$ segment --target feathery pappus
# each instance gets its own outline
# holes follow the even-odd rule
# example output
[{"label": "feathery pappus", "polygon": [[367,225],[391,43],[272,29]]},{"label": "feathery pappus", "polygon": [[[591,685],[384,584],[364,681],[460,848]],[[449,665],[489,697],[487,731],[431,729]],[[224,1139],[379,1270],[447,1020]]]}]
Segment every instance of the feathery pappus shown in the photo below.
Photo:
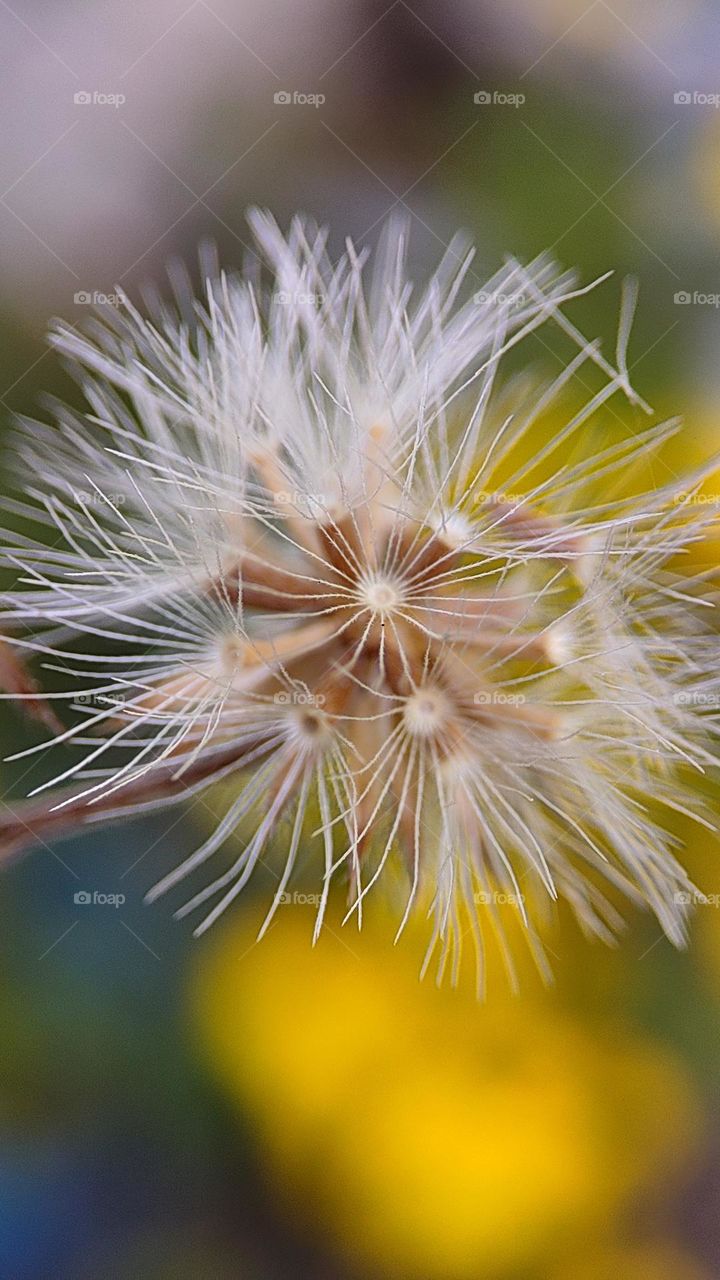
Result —
[{"label": "feathery pappus", "polygon": [[[645,424],[646,406],[630,385],[626,351],[636,291],[625,291],[613,361],[566,314],[587,290],[543,256],[525,267],[512,258],[478,291],[472,253],[461,236],[454,239],[422,289],[409,281],[407,223],[389,222],[374,255],[352,245],[334,262],[323,230],[298,217],[285,238],[269,214],[250,213],[258,258],[235,276],[206,261],[202,301],[178,271],[172,303],[155,296],[144,316],[128,300],[99,314],[86,332],[60,324],[53,341],[77,372],[87,406],[82,413],[59,405],[55,424],[19,423],[16,450],[21,496],[9,506],[38,532],[8,534],[5,557],[17,580],[3,598],[0,680],[54,731],[21,757],[64,743],[71,756],[54,779],[0,822],[6,850],[91,822],[125,817],[197,795],[221,781],[224,807],[207,838],[150,893],[154,897],[205,868],[203,881],[179,913],[200,911],[199,933],[237,897],[271,847],[283,858],[265,929],[296,875],[317,864],[317,934],[336,879],[348,885],[347,917],[360,921],[368,893],[385,891],[397,905],[398,933],[413,913],[430,913],[428,956],[457,974],[463,937],[474,940],[481,986],[488,929],[514,972],[503,920],[508,903],[543,970],[542,924],[554,899],[567,901],[586,933],[610,940],[619,926],[618,899],[651,909],[672,941],[682,943],[690,886],[662,810],[706,819],[691,778],[714,763],[718,682],[711,585],[682,561],[713,515],[688,499],[701,474],[638,483],[679,423]],[[544,328],[560,334],[572,353],[549,381],[508,372]],[[627,407],[624,430],[606,430],[615,396]],[[64,685],[43,697],[36,674],[45,667]],[[579,407],[565,409],[577,385],[590,387]]]}]

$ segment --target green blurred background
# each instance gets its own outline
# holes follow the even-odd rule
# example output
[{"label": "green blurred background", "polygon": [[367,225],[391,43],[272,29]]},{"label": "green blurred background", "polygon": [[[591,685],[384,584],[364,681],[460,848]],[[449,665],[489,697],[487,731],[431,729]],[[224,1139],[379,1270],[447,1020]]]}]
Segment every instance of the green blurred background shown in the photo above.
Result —
[{"label": "green blurred background", "polygon": [[[648,918],[633,918],[617,952],[587,946],[561,914],[549,942],[558,981],[548,993],[528,974],[519,1000],[494,988],[488,1003],[416,980],[424,940],[410,933],[396,949],[379,907],[361,936],[333,922],[311,950],[313,906],[293,900],[260,946],[252,945],[268,885],[259,881],[213,934],[196,943],[165,901],[146,909],[143,893],[190,848],[210,816],[202,806],[38,850],[4,875],[0,900],[2,1079],[0,1083],[0,1276],[5,1280],[160,1280],[304,1277],[334,1280],[705,1280],[720,1276],[720,1123],[718,1119],[720,920],[712,903],[697,907],[689,953],[675,954]],[[409,210],[418,277],[460,226],[476,238],[478,286],[506,251],[527,259],[547,248],[587,279],[615,267],[618,277],[575,307],[574,318],[611,345],[622,275],[640,278],[640,306],[629,358],[636,387],[662,413],[686,416],[684,444],[665,464],[717,447],[720,175],[720,13],[710,0],[667,3],[543,0],[366,3],[337,0],[155,0],[154,5],[5,0],[0,6],[3,133],[0,148],[0,399],[6,426],[14,413],[37,412],[42,393],[74,394],[43,339],[51,316],[85,321],[89,298],[123,288],[136,300],[174,257],[193,263],[199,240],[214,239],[226,266],[240,265],[247,250],[244,208],[267,204],[284,223],[298,209],[330,223],[338,250],[346,233],[370,242],[390,209]],[[717,842],[688,828],[690,870],[706,895],[718,894]],[[2,793],[12,804],[58,762],[0,764]],[[10,750],[35,740],[18,716],[2,711],[3,746]],[[551,372],[559,357],[545,336],[524,354]],[[120,907],[75,903],[79,892],[125,895]],[[275,100],[286,93],[325,95],[321,106]],[[492,97],[523,94],[517,106]]]}]

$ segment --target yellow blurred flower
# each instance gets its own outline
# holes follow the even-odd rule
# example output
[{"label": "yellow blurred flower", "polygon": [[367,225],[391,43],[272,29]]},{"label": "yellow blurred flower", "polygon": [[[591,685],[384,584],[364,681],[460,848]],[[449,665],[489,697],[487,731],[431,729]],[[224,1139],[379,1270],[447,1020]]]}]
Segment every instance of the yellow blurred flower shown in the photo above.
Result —
[{"label": "yellow blurred flower", "polygon": [[540,996],[518,1000],[506,995],[478,1008],[471,989],[445,993],[416,981],[417,954],[407,941],[396,949],[387,944],[387,922],[367,923],[361,935],[332,927],[312,950],[312,909],[282,908],[277,923],[257,949],[248,925],[224,931],[202,963],[194,993],[200,1030],[212,1066],[236,1101],[253,1116],[278,1187],[294,1208],[355,1258],[394,1276],[478,1280],[563,1254],[595,1232],[605,1233],[616,1211],[636,1189],[668,1171],[691,1147],[697,1118],[686,1081],[673,1061],[651,1044],[573,1021]]}]

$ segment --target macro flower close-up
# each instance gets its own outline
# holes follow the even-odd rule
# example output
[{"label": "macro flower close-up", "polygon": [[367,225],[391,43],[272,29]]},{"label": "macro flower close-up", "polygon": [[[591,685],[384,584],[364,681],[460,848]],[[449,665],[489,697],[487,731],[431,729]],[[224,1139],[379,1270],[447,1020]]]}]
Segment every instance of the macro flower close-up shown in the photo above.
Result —
[{"label": "macro flower close-up", "polygon": [[0,1024],[0,1280],[712,1280],[720,1276],[720,663],[719,11],[707,0],[655,7],[646,0],[472,0],[244,0],[161,0],[136,12],[111,0],[0,0],[2,138],[0,146]]},{"label": "macro flower close-up", "polygon": [[[430,909],[434,921],[428,954],[457,974],[463,933],[473,936],[481,987],[486,917],[500,930],[507,905],[519,912],[540,965],[545,963],[536,925],[549,901],[567,899],[587,933],[611,938],[619,919],[613,890],[654,912],[671,941],[682,943],[692,885],[675,856],[676,842],[645,803],[655,789],[664,809],[683,811],[692,800],[685,772],[712,764],[714,717],[706,708],[718,683],[705,611],[713,604],[705,574],[684,572],[683,553],[702,537],[709,513],[687,501],[702,473],[644,489],[642,466],[679,427],[676,421],[641,426],[610,443],[597,439],[597,414],[619,394],[649,413],[628,382],[626,350],[635,299],[631,284],[621,310],[614,366],[565,314],[584,288],[542,257],[525,268],[513,260],[462,302],[474,255],[456,237],[425,287],[415,289],[407,274],[408,222],[390,222],[372,261],[351,243],[337,264],[326,255],[326,234],[298,217],[286,239],[268,214],[252,213],[259,262],[243,277],[206,272],[206,299],[196,304],[178,272],[175,303],[144,319],[130,304],[100,316],[86,334],[60,325],[54,344],[76,366],[88,407],[84,418],[60,408],[58,428],[25,423],[16,448],[21,472],[38,478],[17,509],[51,529],[51,543],[23,539],[6,554],[18,571],[18,588],[6,597],[6,632],[23,659],[39,655],[69,686],[50,700],[80,714],[54,738],[78,750],[56,781],[83,785],[31,812],[34,830],[142,810],[236,775],[243,780],[209,837],[151,891],[156,897],[210,861],[243,821],[255,827],[240,853],[179,909],[201,912],[201,932],[237,897],[273,840],[286,857],[264,927],[290,885],[303,842],[320,843],[316,936],[335,880],[343,879],[358,924],[368,892],[391,880],[400,932],[413,909]],[[558,326],[577,350],[555,379],[505,374],[505,356],[545,324]],[[581,407],[562,412],[568,377],[590,364],[602,383]],[[28,838],[22,810],[5,822],[5,840]],[[42,696],[35,681],[24,697],[35,707]]]}]

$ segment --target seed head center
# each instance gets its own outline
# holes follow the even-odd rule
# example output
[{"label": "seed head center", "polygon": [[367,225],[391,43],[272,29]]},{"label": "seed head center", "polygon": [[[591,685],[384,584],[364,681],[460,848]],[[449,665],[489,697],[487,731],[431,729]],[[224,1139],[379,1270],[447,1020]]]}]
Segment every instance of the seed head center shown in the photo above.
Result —
[{"label": "seed head center", "polygon": [[446,693],[441,688],[429,687],[416,690],[406,701],[404,707],[404,717],[406,726],[409,732],[420,737],[431,736],[446,724],[452,713],[452,704]]},{"label": "seed head center", "polygon": [[360,596],[362,603],[374,611],[380,613],[386,613],[391,611],[401,603],[403,597],[399,585],[390,578],[379,577],[360,584]]}]

